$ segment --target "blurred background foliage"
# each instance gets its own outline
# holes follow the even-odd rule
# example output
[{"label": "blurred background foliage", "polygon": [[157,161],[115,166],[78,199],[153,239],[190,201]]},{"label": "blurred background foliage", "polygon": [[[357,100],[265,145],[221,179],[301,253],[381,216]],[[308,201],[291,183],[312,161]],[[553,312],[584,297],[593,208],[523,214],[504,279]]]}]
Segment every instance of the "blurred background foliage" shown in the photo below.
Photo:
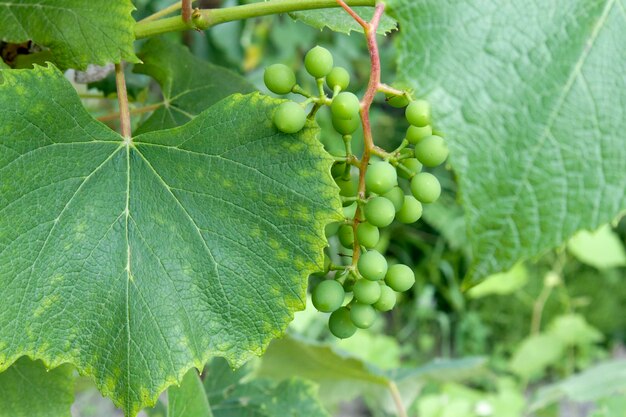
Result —
[{"label": "blurred background foliage", "polygon": [[[465,237],[464,213],[456,198],[455,176],[448,166],[438,170],[444,191],[441,200],[425,209],[423,219],[414,225],[395,225],[386,231],[379,249],[415,270],[418,281],[393,310],[368,331],[360,330],[353,338],[339,341],[329,335],[325,316],[311,307],[297,315],[285,338],[272,343],[266,355],[235,372],[217,358],[208,365],[201,378],[214,415],[247,416],[318,415],[349,416],[391,416],[397,414],[390,392],[397,389],[411,417],[512,417],[525,416],[558,417],[602,417],[626,415],[626,362],[624,351],[626,332],[626,223],[624,219],[593,232],[581,232],[563,246],[529,262],[520,263],[507,272],[494,275],[467,292],[460,289],[472,255]],[[363,36],[354,32],[350,35],[312,28],[285,15],[228,23],[207,31],[170,34],[167,39],[186,45],[195,56],[242,75],[259,90],[269,94],[262,83],[263,67],[279,62],[287,64],[305,81],[303,55],[316,43],[332,51],[336,64],[345,67],[352,77],[351,91],[362,95],[369,77],[369,62]],[[380,95],[371,112],[376,143],[389,150],[397,147],[408,127],[400,109],[390,107]],[[73,411],[77,417],[113,416],[117,411],[82,378],[77,385],[78,396]],[[91,85],[76,85],[84,93],[86,106],[98,117],[116,111],[116,101],[94,98],[89,94],[114,96],[115,84],[112,75]],[[127,72],[133,108],[138,109],[162,100],[159,86],[146,75],[136,74],[130,66]],[[320,139],[331,154],[340,155],[345,150],[340,136],[333,130],[325,108],[319,113]],[[392,84],[395,77],[394,34],[380,38],[383,81]],[[171,4],[172,0],[135,0],[137,20]],[[200,7],[232,6],[246,1],[200,0]],[[153,417],[167,415],[165,394],[161,405],[146,412]],[[339,245],[332,237],[329,252],[335,263],[340,263]],[[305,396],[307,409],[300,403],[300,414],[291,414],[291,408]],[[362,138],[358,132],[353,139],[353,148],[358,155]],[[148,113],[134,117],[135,127],[148,117]]]}]

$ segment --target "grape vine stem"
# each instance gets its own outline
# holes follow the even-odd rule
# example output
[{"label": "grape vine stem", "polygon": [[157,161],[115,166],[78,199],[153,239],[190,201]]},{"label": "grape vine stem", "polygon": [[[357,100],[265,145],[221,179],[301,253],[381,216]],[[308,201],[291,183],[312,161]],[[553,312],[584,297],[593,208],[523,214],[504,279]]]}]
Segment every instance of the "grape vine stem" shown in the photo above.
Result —
[{"label": "grape vine stem", "polygon": [[120,132],[123,137],[128,140],[132,137],[131,128],[131,123],[129,105],[123,63],[115,64],[116,84],[119,107],[120,127]]},{"label": "grape vine stem", "polygon": [[[370,75],[367,89],[361,102],[360,111],[364,140],[364,151],[360,162],[359,171],[358,196],[360,200],[364,200],[366,196],[365,183],[365,175],[372,153],[377,153],[371,129],[370,116],[370,109],[376,94],[379,90],[381,85],[381,71],[380,58],[376,35],[379,23],[384,11],[385,7],[384,3],[378,2],[375,6],[375,10],[372,18],[368,23],[364,20],[343,0],[336,0],[339,5],[363,28],[367,42],[371,65]],[[356,267],[361,251],[357,235],[357,231],[362,215],[362,208],[360,204],[357,208],[353,224],[354,241],[353,248],[353,261],[352,265]]]},{"label": "grape vine stem", "polygon": [[392,398],[396,406],[398,413],[398,417],[408,417],[398,388],[394,381],[389,381],[387,385]]},{"label": "grape vine stem", "polygon": [[[180,1],[162,11],[142,20],[135,25],[135,36],[137,40],[170,32],[181,31],[190,29],[205,30],[217,24],[250,18],[276,14],[315,9],[338,7],[336,0],[271,0],[218,9],[194,9],[190,21],[184,21],[182,16],[160,18],[182,7]],[[352,6],[374,6],[377,0],[345,0]]]}]

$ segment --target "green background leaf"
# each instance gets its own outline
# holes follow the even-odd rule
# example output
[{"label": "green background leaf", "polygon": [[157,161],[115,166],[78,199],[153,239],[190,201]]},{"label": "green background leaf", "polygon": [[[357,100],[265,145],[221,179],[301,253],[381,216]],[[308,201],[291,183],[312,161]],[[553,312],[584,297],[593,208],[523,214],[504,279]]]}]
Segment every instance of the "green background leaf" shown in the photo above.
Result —
[{"label": "green background leaf", "polygon": [[209,356],[224,356],[237,366],[254,354],[261,354],[270,340],[283,332],[295,312],[304,307],[308,274],[323,268],[324,225],[340,219],[340,201],[329,171],[332,161],[315,136],[318,130],[310,125],[297,135],[279,134],[270,120],[278,101],[257,94],[233,96],[215,105],[181,128],[135,136],[131,144],[88,115],[72,87],[57,69],[39,67],[34,70],[3,71],[4,83],[0,85],[0,212],[0,282],[6,302],[0,312],[0,371],[25,354],[54,366],[70,361],[82,373],[94,376],[98,388],[131,416],[144,406],[154,404],[159,393],[182,378],[190,367],[202,368]]},{"label": "green background leaf", "polygon": [[299,378],[291,378],[278,383],[269,379],[252,377],[250,365],[233,371],[226,361],[220,358],[214,358],[205,369],[205,388],[208,396],[211,400],[211,404],[215,417],[239,417],[243,416],[266,417],[330,417],[319,401],[318,394],[318,386],[312,382]]},{"label": "green background leaf", "polygon": [[[342,9],[338,8],[331,8],[329,9],[321,9],[293,12],[289,14],[294,20],[298,20],[315,28],[321,30],[327,27],[333,31],[349,34],[354,31],[363,33],[363,28],[346,12]],[[382,16],[377,32],[379,34],[384,35],[397,29],[397,21],[387,14]],[[357,12],[364,20],[369,21],[375,12],[373,7],[354,7],[353,10]]]},{"label": "green background leaf", "polygon": [[568,251],[580,261],[588,265],[594,266],[599,269],[626,266],[626,251],[618,236],[614,233],[609,225],[604,225],[594,232],[590,232],[585,230],[579,232],[570,239],[567,244]]},{"label": "green background leaf", "polygon": [[144,64],[136,65],[134,71],[151,76],[157,80],[161,87],[164,100],[167,104],[158,109],[137,129],[136,134],[179,126],[187,122],[207,108],[222,99],[234,93],[246,93],[256,91],[253,85],[237,74],[222,67],[211,64],[192,55],[187,48],[178,43],[174,43],[161,38],[152,38],[143,46],[139,55]]},{"label": "green background leaf", "polygon": [[72,366],[64,365],[48,371],[42,362],[23,357],[18,360],[6,370],[0,374],[0,417],[70,417],[70,407],[74,399],[74,383]]},{"label": "green background leaf", "polygon": [[32,40],[37,44],[48,48],[52,51],[55,63],[64,68],[84,69],[90,64],[118,63],[122,61],[137,62],[133,47],[135,22],[131,15],[133,6],[130,0],[65,0],[61,2],[54,0],[4,0],[0,5],[0,39],[7,42],[18,43]]},{"label": "green background leaf", "polygon": [[179,387],[173,386],[168,389],[168,417],[213,417],[204,389],[203,385],[196,370],[192,368],[184,377]]},{"label": "green background leaf", "polygon": [[529,2],[522,0],[472,0],[460,2],[429,0],[389,0],[402,28],[397,42],[399,77],[414,86],[418,96],[426,96],[434,104],[435,124],[449,136],[452,166],[458,174],[462,202],[466,211],[467,226],[475,262],[467,279],[472,284],[492,273],[507,269],[521,258],[532,257],[560,244],[582,228],[595,228],[609,221],[626,207],[626,149],[624,145],[626,89],[626,49],[622,46],[626,35],[624,5],[617,0],[551,0],[543,2]]}]

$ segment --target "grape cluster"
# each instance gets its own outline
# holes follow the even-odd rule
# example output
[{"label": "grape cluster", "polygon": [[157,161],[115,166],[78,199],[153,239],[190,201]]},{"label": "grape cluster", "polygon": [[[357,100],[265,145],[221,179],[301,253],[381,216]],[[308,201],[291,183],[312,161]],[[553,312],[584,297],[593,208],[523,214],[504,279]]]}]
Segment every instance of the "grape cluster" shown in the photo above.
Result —
[{"label": "grape cluster", "polygon": [[[306,108],[310,103],[314,103],[314,108],[324,105],[330,106],[333,116],[333,124],[336,130],[343,135],[352,134],[360,124],[359,114],[360,106],[359,99],[352,93],[343,91],[348,87],[350,80],[349,74],[343,67],[334,67],[332,54],[324,47],[316,46],[305,54],[304,64],[307,72],[317,80],[319,96],[312,95],[296,83],[296,76],[292,69],[283,64],[275,64],[266,68],[264,75],[264,82],[267,88],[274,93],[282,95],[290,93],[300,94],[308,98],[303,102],[286,101],[279,105],[273,116],[273,122],[277,129],[285,133],[296,133],[302,129],[307,121]],[[324,83],[333,93],[332,98],[328,98],[324,91]]]},{"label": "grape cluster", "polygon": [[[273,123],[283,133],[295,133],[303,128],[307,119],[305,107],[314,102],[313,116],[321,106],[330,106],[333,127],[343,137],[347,156],[335,163],[331,171],[344,202],[345,221],[335,228],[338,241],[348,251],[352,261],[349,265],[332,265],[328,259],[324,274],[330,276],[316,285],[312,292],[313,305],[321,312],[330,313],[328,325],[331,332],[338,338],[351,337],[358,328],[365,329],[371,327],[379,313],[393,309],[398,294],[408,290],[415,284],[415,274],[409,266],[401,264],[390,264],[379,250],[380,229],[388,227],[395,221],[410,225],[421,218],[423,205],[435,202],[440,197],[441,187],[436,177],[422,169],[436,167],[448,158],[448,149],[443,137],[432,133],[430,104],[424,100],[413,100],[407,91],[388,95],[387,102],[394,107],[406,107],[405,116],[410,125],[402,144],[394,151],[388,152],[376,147],[370,151],[378,158],[368,163],[361,162],[351,151],[351,136],[361,124],[361,103],[355,94],[345,91],[351,81],[348,72],[340,67],[333,67],[333,58],[328,50],[318,46],[306,53],[305,62],[306,71],[316,79],[319,89],[319,96],[313,96],[300,87],[292,70],[284,65],[276,64],[266,68],[264,79],[268,89],[277,94],[298,93],[308,98],[301,105],[290,100],[280,104],[274,114]],[[325,94],[324,83],[333,92],[330,98]]]},{"label": "grape cluster", "polygon": [[[398,293],[409,290],[415,283],[414,273],[409,266],[401,264],[389,265],[386,259],[377,249],[380,237],[380,229],[390,226],[395,221],[406,224],[414,223],[421,218],[423,205],[435,202],[441,193],[441,187],[435,175],[422,170],[442,164],[448,156],[448,149],[442,137],[433,134],[431,126],[431,111],[429,103],[423,100],[406,100],[405,116],[410,124],[405,139],[400,147],[391,153],[379,152],[381,158],[368,164],[364,174],[365,196],[358,196],[358,177],[349,163],[341,161],[333,166],[332,173],[344,199],[346,221],[336,231],[340,245],[354,254],[359,253],[357,262],[342,269],[338,267],[333,279],[327,279],[319,283],[313,290],[313,304],[319,311],[330,312],[329,329],[337,338],[347,338],[354,334],[358,328],[368,328],[373,324],[379,312],[386,312],[394,307]],[[332,112],[335,122],[341,113]],[[334,127],[345,138],[347,133]],[[396,105],[403,104],[395,99]]]}]

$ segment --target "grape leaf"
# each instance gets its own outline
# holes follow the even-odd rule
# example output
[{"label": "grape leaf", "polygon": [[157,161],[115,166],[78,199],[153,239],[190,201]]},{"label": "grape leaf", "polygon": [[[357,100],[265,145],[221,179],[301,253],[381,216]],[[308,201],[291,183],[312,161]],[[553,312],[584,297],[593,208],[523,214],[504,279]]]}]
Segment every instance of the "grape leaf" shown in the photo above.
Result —
[{"label": "grape leaf", "polygon": [[568,241],[567,246],[570,253],[576,257],[579,261],[599,269],[626,266],[626,250],[619,237],[611,228],[610,225],[605,225],[593,232],[584,230],[579,232]]},{"label": "grape leaf", "polygon": [[131,15],[133,6],[130,0],[65,0],[61,3],[57,0],[3,0],[0,4],[0,40],[15,43],[31,40],[40,45],[48,48],[52,51],[55,63],[64,68],[86,69],[88,64],[118,63],[122,61],[138,62],[133,48],[135,22]]},{"label": "grape leaf", "polygon": [[298,135],[279,134],[270,120],[278,101],[258,94],[229,96],[180,128],[140,135],[128,141],[89,116],[69,82],[54,67],[3,71],[4,83],[0,85],[0,281],[4,302],[0,315],[0,372],[25,353],[53,367],[69,361],[82,373],[93,376],[99,390],[132,417],[141,407],[154,404],[160,391],[179,381],[192,366],[201,368],[210,356],[224,356],[237,366],[253,355],[262,353],[269,341],[283,332],[296,310],[304,308],[308,274],[323,268],[324,225],[341,218],[338,193],[329,172],[332,160],[315,137],[318,129],[311,123]]},{"label": "grape leaf", "polygon": [[578,374],[569,377],[556,383],[542,387],[538,390],[529,406],[530,411],[535,411],[549,405],[566,399],[578,402],[590,402],[616,395],[622,397],[626,392],[626,360],[622,359],[614,359],[596,365]]},{"label": "grape leaf", "polygon": [[405,394],[405,400],[415,396],[419,392],[416,388],[428,380],[458,380],[474,376],[481,372],[486,362],[484,358],[470,357],[459,360],[437,360],[419,367],[382,370],[332,346],[312,342],[300,337],[287,336],[273,341],[262,358],[261,364],[257,372],[259,376],[281,380],[286,378],[299,377],[309,379],[320,384],[320,396],[330,403],[336,403],[346,401],[361,394],[382,404],[387,403],[393,408],[393,404],[387,390],[391,382],[397,384],[400,391]]},{"label": "grape leaf", "polygon": [[278,383],[266,378],[250,378],[250,367],[233,371],[225,360],[216,357],[205,368],[206,377],[205,382],[206,395],[211,399],[211,406],[215,417],[239,417],[243,416],[258,417],[297,417],[301,416],[314,417],[331,417],[318,400],[318,386],[310,381],[298,378],[291,378]]},{"label": "grape leaf", "polygon": [[168,389],[168,417],[213,417],[202,383],[196,370],[192,368],[184,377],[179,387],[173,386]]},{"label": "grape leaf", "polygon": [[156,79],[162,89],[165,105],[156,110],[137,130],[136,134],[148,132],[182,125],[213,104],[234,93],[246,93],[255,91],[254,86],[237,74],[222,67],[211,64],[194,56],[188,49],[179,43],[175,43],[159,38],[152,38],[143,46],[139,55],[144,64],[136,65],[134,71],[140,73],[148,75]]},{"label": "grape leaf", "polygon": [[508,269],[521,258],[533,257],[564,242],[579,229],[593,229],[609,221],[626,207],[626,150],[623,133],[626,129],[626,49],[622,46],[626,35],[624,5],[618,1],[554,0],[535,2],[516,0],[445,2],[433,0],[389,0],[402,29],[397,45],[399,75],[406,82],[412,82],[418,95],[428,96],[434,107],[435,119],[450,139],[451,163],[458,175],[474,262],[465,282],[469,286],[492,273]]},{"label": "grape leaf", "polygon": [[[346,12],[342,9],[334,8],[329,8],[325,9],[316,9],[312,10],[292,12],[288,14],[295,20],[299,20],[308,25],[321,30],[327,27],[333,31],[349,34],[354,31],[363,33],[363,28]],[[397,29],[397,21],[388,15],[383,15],[376,33],[381,35],[385,35]],[[374,7],[353,7],[353,10],[357,12],[364,20],[368,21],[372,18],[374,11]]]},{"label": "grape leaf", "polygon": [[70,408],[74,399],[74,384],[72,368],[68,365],[64,365],[49,371],[40,361],[33,361],[28,358],[24,357],[18,360],[4,372],[0,373],[0,417],[70,417]]}]

